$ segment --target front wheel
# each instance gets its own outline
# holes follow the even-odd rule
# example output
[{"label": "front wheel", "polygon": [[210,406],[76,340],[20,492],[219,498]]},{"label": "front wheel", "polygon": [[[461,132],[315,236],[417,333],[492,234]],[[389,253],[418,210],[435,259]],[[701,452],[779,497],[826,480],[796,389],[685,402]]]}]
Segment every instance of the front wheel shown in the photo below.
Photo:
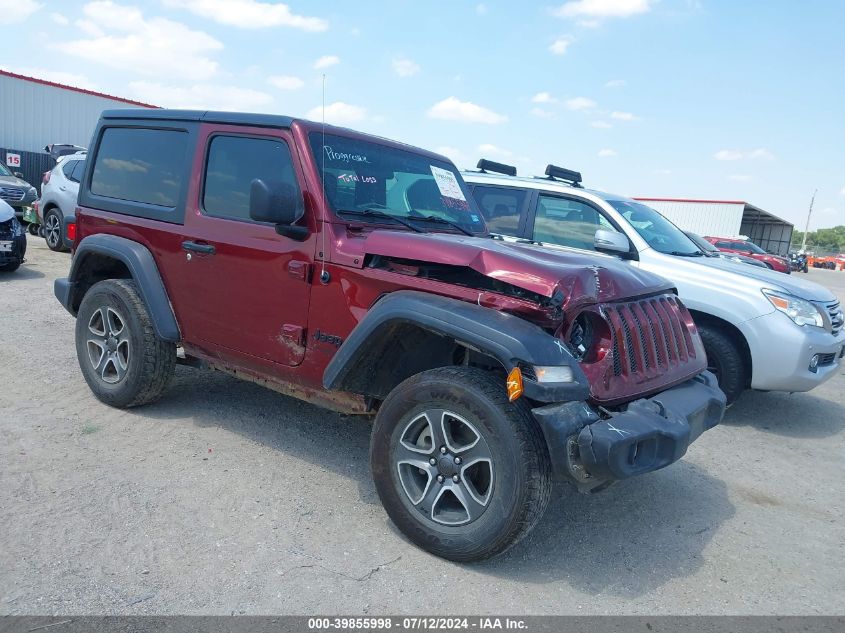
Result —
[{"label": "front wheel", "polygon": [[708,370],[716,376],[719,386],[726,395],[728,405],[733,404],[746,388],[747,380],[747,369],[741,352],[734,339],[727,335],[723,329],[709,325],[702,325],[698,327],[707,357]]},{"label": "front wheel", "polygon": [[106,404],[120,408],[138,406],[155,401],[163,394],[174,372],[176,357],[175,345],[160,339],[156,336],[149,314],[133,280],[118,279],[98,282],[85,294],[78,312],[75,335],[78,361],[84,377],[95,396]]},{"label": "front wheel", "polygon": [[461,562],[481,560],[503,552],[524,537],[542,516],[551,495],[551,470],[548,452],[540,429],[525,402],[508,403],[504,381],[487,371],[465,367],[449,367],[425,371],[404,381],[387,396],[376,417],[372,434],[370,460],[376,489],[389,516],[405,536],[420,547],[440,557]]}]

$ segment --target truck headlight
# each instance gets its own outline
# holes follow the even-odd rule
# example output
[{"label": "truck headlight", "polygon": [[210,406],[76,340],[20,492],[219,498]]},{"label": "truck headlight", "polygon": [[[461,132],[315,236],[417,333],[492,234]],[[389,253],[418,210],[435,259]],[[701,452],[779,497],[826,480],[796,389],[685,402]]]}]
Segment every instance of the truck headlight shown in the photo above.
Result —
[{"label": "truck headlight", "polygon": [[821,312],[816,305],[806,300],[781,292],[768,289],[762,289],[764,295],[776,309],[784,313],[798,325],[808,325],[821,328],[824,328],[824,320]]},{"label": "truck headlight", "polygon": [[574,373],[571,367],[567,366],[535,366],[533,367],[537,382],[542,383],[569,383],[574,381]]}]

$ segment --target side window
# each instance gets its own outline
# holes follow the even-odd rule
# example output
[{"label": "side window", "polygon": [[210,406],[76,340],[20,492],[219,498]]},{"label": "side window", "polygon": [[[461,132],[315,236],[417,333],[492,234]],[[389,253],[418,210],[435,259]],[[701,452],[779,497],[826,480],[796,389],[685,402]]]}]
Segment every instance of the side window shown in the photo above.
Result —
[{"label": "side window", "polygon": [[473,190],[473,195],[484,217],[490,232],[517,236],[518,232],[521,212],[527,194],[525,190],[498,187],[476,186]]},{"label": "side window", "polygon": [[75,182],[80,183],[84,174],[85,166],[85,160],[78,160],[74,161],[73,160],[74,166],[70,179]]},{"label": "side window", "polygon": [[286,143],[281,140],[220,135],[213,138],[209,146],[202,203],[204,211],[209,215],[238,220],[249,220],[249,199],[252,180],[259,179],[269,182],[286,182],[298,189],[290,151]]},{"label": "side window", "polygon": [[736,244],[731,242],[720,241],[716,243],[717,248],[722,248],[736,250]]},{"label": "side window", "polygon": [[64,160],[61,165],[61,169],[65,177],[70,180],[73,180],[73,170],[77,161],[69,160]]},{"label": "side window", "polygon": [[576,200],[540,195],[536,212],[533,238],[539,241],[588,250],[594,250],[594,240],[596,229],[616,230],[604,216],[595,208],[585,203]]},{"label": "side window", "polygon": [[172,208],[176,207],[181,191],[188,134],[182,131],[138,128],[105,128],[96,156],[91,183],[91,192],[99,196]]}]

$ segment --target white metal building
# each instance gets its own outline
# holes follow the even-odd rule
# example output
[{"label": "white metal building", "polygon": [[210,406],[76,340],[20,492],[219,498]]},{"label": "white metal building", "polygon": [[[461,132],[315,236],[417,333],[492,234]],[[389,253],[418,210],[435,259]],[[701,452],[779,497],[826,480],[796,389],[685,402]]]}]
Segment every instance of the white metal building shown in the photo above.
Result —
[{"label": "white metal building", "polygon": [[776,254],[787,255],[793,231],[792,224],[745,201],[658,198],[636,197],[641,201],[661,213],[680,228],[704,236],[734,237],[745,236],[762,248]]},{"label": "white metal building", "polygon": [[155,107],[147,104],[0,70],[0,159],[5,164],[9,163],[8,155],[20,156],[20,165],[14,165],[14,170],[24,173],[26,179],[33,184],[40,182],[41,171],[51,167],[43,150],[46,145],[56,143],[66,143],[87,147],[101,112],[106,109],[148,107]]}]

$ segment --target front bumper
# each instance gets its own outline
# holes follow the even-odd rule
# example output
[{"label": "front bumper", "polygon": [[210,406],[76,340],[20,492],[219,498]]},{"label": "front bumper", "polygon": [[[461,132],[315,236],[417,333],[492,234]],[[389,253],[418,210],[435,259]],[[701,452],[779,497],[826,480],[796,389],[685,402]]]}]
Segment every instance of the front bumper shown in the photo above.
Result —
[{"label": "front bumper", "polygon": [[718,386],[715,376],[707,371],[694,378],[652,397],[631,402],[624,411],[612,413],[603,419],[595,408],[583,402],[549,405],[532,410],[541,425],[557,475],[570,477],[584,489],[592,489],[607,483],[660,469],[680,459],[686,453],[688,446],[705,431],[717,425],[722,419],[726,404],[725,396]]},{"label": "front bumper", "polygon": [[[775,311],[740,324],[740,328],[748,343],[752,359],[752,370],[751,389],[771,391],[802,392],[811,390],[836,375],[842,362],[843,347],[845,343],[845,329],[835,336],[824,329],[807,326],[797,326],[785,314]],[[811,358],[817,353],[826,359],[825,364],[818,366],[815,372],[810,370]]]}]

